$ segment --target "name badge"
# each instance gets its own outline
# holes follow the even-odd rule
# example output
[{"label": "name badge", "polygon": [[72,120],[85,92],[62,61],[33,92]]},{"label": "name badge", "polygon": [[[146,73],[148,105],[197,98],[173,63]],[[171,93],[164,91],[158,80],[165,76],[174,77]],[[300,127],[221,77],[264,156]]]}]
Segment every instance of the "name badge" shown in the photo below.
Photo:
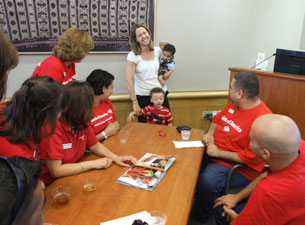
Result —
[{"label": "name badge", "polygon": [[63,149],[71,149],[72,147],[72,143],[67,143],[62,145],[63,147]]}]

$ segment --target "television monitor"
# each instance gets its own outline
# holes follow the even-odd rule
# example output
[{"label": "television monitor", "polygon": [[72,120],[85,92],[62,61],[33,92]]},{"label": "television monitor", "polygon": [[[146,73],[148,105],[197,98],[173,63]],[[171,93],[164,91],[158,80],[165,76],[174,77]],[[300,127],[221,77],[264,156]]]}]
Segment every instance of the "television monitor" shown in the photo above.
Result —
[{"label": "television monitor", "polygon": [[283,49],[277,49],[276,51],[276,55],[274,65],[274,72],[288,73],[295,74],[305,75],[305,52],[303,51],[299,51]]}]

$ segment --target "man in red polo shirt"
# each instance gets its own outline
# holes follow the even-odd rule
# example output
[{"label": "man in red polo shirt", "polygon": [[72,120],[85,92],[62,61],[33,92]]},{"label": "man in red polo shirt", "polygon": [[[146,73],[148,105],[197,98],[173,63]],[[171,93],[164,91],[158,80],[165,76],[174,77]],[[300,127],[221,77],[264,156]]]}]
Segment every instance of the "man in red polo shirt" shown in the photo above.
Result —
[{"label": "man in red polo shirt", "polygon": [[264,114],[271,114],[270,110],[259,97],[259,80],[255,74],[242,72],[235,75],[231,82],[229,91],[230,101],[223,110],[214,117],[208,131],[203,137],[203,139],[207,147],[206,156],[203,163],[201,172],[198,180],[197,189],[195,197],[195,217],[202,222],[212,219],[214,201],[219,197],[224,194],[226,176],[231,167],[238,162],[247,165],[233,172],[231,182],[231,186],[236,187],[243,187],[250,183],[250,181],[259,175],[263,170],[265,163],[252,152],[249,145],[250,141],[249,134],[252,123],[258,117]]},{"label": "man in red polo shirt", "polygon": [[[218,198],[215,203],[215,207],[220,206],[217,209],[224,207],[225,213],[229,215],[231,224],[237,225],[242,224],[253,225],[257,224],[262,225],[282,225],[286,224],[295,225],[304,224],[305,218],[305,159],[305,141],[301,139],[299,130],[295,122],[288,117],[280,115],[263,115],[255,120],[252,126],[250,134],[251,141],[250,144],[252,149],[255,154],[269,165],[269,170],[264,174],[256,179],[242,191],[234,195],[228,195]],[[240,202],[250,196],[250,197],[245,207],[239,215],[234,211],[238,208],[237,212],[240,212]],[[219,214],[215,219],[219,220],[218,224],[226,224]]]}]

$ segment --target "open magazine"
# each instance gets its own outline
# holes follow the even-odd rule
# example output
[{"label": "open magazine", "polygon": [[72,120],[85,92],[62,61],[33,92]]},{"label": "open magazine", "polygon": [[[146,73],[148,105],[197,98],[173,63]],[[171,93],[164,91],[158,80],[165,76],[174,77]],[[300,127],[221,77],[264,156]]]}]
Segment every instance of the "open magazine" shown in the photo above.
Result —
[{"label": "open magazine", "polygon": [[164,156],[148,153],[146,153],[138,162],[137,164],[126,171],[123,175],[118,178],[117,182],[122,184],[136,187],[151,191],[152,191],[157,184],[162,178],[165,174],[168,169],[174,162],[176,158],[173,156]]}]

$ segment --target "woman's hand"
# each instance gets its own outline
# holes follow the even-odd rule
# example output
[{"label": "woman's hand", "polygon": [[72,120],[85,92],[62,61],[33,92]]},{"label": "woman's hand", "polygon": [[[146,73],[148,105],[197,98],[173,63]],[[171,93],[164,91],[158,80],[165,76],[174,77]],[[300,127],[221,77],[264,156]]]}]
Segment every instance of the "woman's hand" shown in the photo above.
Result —
[{"label": "woman's hand", "polygon": [[123,162],[129,162],[133,164],[133,165],[137,163],[137,161],[135,157],[129,155],[127,156],[118,156],[114,159],[113,160],[114,162],[120,166],[126,167],[130,167],[130,165],[126,163]]},{"label": "woman's hand", "polygon": [[137,116],[140,116],[142,113],[141,109],[138,103],[138,101],[133,101],[133,110]]},{"label": "woman's hand", "polygon": [[95,160],[90,161],[93,163],[95,168],[98,169],[104,169],[109,168],[112,164],[113,160],[109,158],[105,157],[106,158],[102,158]]}]

